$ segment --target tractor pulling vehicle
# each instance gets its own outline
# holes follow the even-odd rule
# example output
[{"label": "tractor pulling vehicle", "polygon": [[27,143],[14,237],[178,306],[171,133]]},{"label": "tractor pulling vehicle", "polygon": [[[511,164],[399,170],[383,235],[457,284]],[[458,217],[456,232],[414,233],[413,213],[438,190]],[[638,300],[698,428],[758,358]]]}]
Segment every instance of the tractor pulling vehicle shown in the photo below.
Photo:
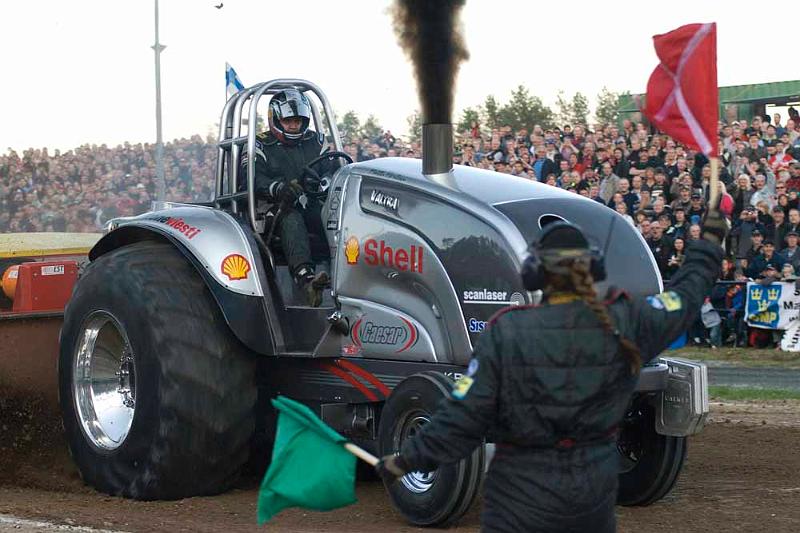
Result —
[{"label": "tractor pulling vehicle", "polygon": [[[524,291],[518,272],[528,244],[548,222],[565,219],[577,223],[606,250],[609,283],[642,295],[661,291],[661,281],[650,252],[638,232],[605,206],[565,191],[510,176],[452,164],[452,125],[425,124],[423,160],[387,158],[354,164],[344,152],[329,101],[315,84],[298,79],[277,79],[239,92],[226,103],[221,117],[215,200],[206,204],[161,203],[158,210],[112,222],[108,232],[90,252],[90,261],[66,309],[59,361],[60,404],[71,451],[85,482],[106,493],[139,499],[173,499],[220,492],[229,488],[251,456],[268,458],[275,417],[268,400],[280,393],[308,404],[327,424],[377,455],[391,452],[424,425],[469,362],[472,346],[492,314],[504,306],[534,303],[537,295]],[[332,283],[321,308],[305,307],[291,280],[267,208],[254,194],[254,158],[249,158],[245,177],[238,169],[243,146],[255,153],[255,128],[243,133],[244,110],[251,124],[257,124],[259,99],[285,88],[295,88],[311,96],[315,129],[326,132],[330,147],[306,168],[306,190],[322,198],[325,234],[311,236],[315,261],[330,270]],[[619,503],[644,506],[663,497],[674,485],[686,455],[686,436],[701,430],[708,408],[705,366],[666,357],[644,368],[618,441],[621,463]],[[458,463],[444,466],[431,473],[411,473],[388,489],[394,506],[410,523],[441,526],[460,518],[475,498],[492,449],[489,443]],[[319,177],[314,169],[318,161],[345,160],[333,176]]]}]

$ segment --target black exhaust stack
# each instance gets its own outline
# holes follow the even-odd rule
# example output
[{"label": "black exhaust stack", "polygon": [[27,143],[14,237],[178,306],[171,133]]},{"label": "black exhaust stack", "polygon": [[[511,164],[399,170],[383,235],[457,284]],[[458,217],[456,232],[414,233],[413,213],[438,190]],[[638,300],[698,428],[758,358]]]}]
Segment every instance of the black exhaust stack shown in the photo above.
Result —
[{"label": "black exhaust stack", "polygon": [[452,112],[455,81],[460,63],[469,57],[461,33],[459,14],[466,0],[396,0],[393,10],[394,26],[399,42],[413,63],[422,112],[423,162],[423,173],[430,176],[447,173],[452,170],[453,140]]}]

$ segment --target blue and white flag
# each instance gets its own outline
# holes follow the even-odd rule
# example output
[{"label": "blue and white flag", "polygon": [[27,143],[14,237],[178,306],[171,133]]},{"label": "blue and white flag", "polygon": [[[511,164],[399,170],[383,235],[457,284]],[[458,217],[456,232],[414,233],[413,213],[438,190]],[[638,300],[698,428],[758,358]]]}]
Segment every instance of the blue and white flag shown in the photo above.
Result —
[{"label": "blue and white flag", "polygon": [[226,62],[226,91],[227,97],[229,97],[241,90],[245,88],[238,76],[236,72],[230,64]]}]

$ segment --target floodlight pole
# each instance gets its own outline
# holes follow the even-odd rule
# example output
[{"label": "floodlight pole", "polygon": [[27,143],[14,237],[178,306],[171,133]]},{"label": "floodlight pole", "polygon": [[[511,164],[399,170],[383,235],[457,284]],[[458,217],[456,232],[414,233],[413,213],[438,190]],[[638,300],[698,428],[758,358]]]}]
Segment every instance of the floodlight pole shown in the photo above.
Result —
[{"label": "floodlight pole", "polygon": [[160,61],[160,54],[167,47],[159,43],[159,15],[158,0],[155,0],[155,44],[151,47],[154,51],[155,55],[155,78],[156,100],[156,156],[157,200],[161,202],[165,201],[165,194],[166,190],[164,160],[164,151],[162,135],[161,94]]}]

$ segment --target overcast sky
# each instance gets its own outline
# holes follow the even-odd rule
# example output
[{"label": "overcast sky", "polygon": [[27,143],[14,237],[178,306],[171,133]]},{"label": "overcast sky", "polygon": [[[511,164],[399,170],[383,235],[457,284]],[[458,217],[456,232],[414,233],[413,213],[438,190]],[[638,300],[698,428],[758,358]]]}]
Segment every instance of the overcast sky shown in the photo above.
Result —
[{"label": "overcast sky", "polygon": [[[160,0],[160,39],[167,47],[161,56],[164,140],[211,131],[224,103],[224,63],[231,62],[246,85],[278,77],[303,77],[323,87],[339,115],[352,108],[363,118],[371,112],[394,133],[406,130],[406,117],[418,106],[411,69],[392,32],[387,0],[317,1],[225,0],[222,9],[215,9],[213,0]],[[720,86],[797,79],[780,43],[791,34],[790,20],[773,20],[773,43],[752,39],[754,26],[760,28],[766,23],[743,5],[699,0],[661,2],[564,2],[468,0],[462,16],[471,59],[462,65],[456,96],[456,110],[481,103],[490,92],[504,102],[513,88],[522,83],[552,106],[558,89],[594,96],[605,85],[615,91],[643,92],[656,60],[651,37],[688,22],[718,22],[718,69]],[[154,93],[154,5],[152,0],[4,0],[0,5],[0,41],[5,75],[0,86],[0,150],[43,146],[66,149],[85,143],[145,142],[155,140]]]}]

